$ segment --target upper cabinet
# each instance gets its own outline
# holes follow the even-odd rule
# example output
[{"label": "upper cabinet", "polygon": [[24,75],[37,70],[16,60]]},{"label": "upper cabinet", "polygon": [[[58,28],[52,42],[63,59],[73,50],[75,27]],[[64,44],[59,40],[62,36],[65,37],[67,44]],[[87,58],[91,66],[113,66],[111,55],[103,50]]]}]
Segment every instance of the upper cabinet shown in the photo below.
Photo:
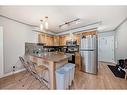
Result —
[{"label": "upper cabinet", "polygon": [[85,36],[90,35],[96,35],[97,32],[96,31],[92,31],[90,32],[86,32],[80,33]]},{"label": "upper cabinet", "polygon": [[45,44],[48,46],[53,46],[54,44],[53,40],[54,42],[54,37],[52,36],[47,35],[46,40],[47,43]]},{"label": "upper cabinet", "polygon": [[75,34],[74,37],[77,42],[77,45],[80,45],[80,38],[81,34]]},{"label": "upper cabinet", "polygon": [[61,35],[59,39],[60,43],[60,46],[66,45],[66,41],[70,40],[69,39],[69,35],[62,35],[62,37]]},{"label": "upper cabinet", "polygon": [[39,34],[38,37],[38,41],[39,43],[43,43],[47,46],[53,46],[54,37],[46,34]]},{"label": "upper cabinet", "polygon": [[65,44],[65,36],[60,36],[59,41],[60,39],[60,46],[66,45]]},{"label": "upper cabinet", "polygon": [[[41,43],[45,43],[45,45],[50,46],[62,46],[66,45],[66,41],[70,40],[72,35],[70,37],[70,34],[58,36],[54,36],[45,34],[39,34],[38,37],[38,42]],[[96,31],[92,31],[90,32],[83,32],[75,34],[73,34],[73,40],[74,38],[77,42],[77,45],[80,45],[80,40],[82,35],[86,36],[89,35],[96,35]]]},{"label": "upper cabinet", "polygon": [[54,45],[53,43],[54,46],[59,46],[60,44],[60,38],[61,37],[57,36],[52,37],[54,38],[54,43],[53,41]]},{"label": "upper cabinet", "polygon": [[45,43],[45,35],[43,34],[38,34],[38,42],[41,43]]}]

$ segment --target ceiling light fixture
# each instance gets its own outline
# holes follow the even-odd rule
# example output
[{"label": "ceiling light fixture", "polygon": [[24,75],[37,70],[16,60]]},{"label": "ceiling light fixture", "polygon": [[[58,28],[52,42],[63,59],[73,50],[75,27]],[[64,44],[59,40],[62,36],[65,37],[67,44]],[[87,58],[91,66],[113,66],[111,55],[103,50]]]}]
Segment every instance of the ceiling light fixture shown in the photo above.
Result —
[{"label": "ceiling light fixture", "polygon": [[40,28],[41,32],[47,30],[48,28],[48,24],[47,19],[48,21],[48,16],[47,16],[43,19],[45,20],[39,20],[41,21],[40,26]]},{"label": "ceiling light fixture", "polygon": [[45,29],[48,29],[48,24],[47,19],[48,21],[48,16],[46,16],[44,21]]},{"label": "ceiling light fixture", "polygon": [[43,31],[43,20],[40,20],[41,24],[40,22],[40,30]]},{"label": "ceiling light fixture", "polygon": [[75,24],[76,24],[80,23],[80,19],[78,18],[70,21],[68,21],[63,24],[59,25],[59,29],[60,28],[66,25],[70,26],[71,24],[75,22]]}]

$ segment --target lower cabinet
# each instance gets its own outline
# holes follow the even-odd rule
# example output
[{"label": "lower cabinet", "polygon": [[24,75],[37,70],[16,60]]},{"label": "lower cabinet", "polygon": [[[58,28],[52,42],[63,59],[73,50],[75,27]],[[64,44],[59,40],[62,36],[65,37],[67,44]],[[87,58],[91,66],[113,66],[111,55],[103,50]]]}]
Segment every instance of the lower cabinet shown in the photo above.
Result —
[{"label": "lower cabinet", "polygon": [[75,55],[75,64],[77,69],[80,70],[81,70],[81,56],[79,52],[76,52]]}]

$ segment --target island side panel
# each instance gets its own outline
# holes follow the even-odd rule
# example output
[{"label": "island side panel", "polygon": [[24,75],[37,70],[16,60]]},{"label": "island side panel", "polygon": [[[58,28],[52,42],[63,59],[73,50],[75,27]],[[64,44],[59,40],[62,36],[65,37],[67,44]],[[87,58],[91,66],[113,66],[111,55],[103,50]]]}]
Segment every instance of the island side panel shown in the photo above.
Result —
[{"label": "island side panel", "polygon": [[49,64],[49,70],[50,82],[50,89],[52,90],[56,89],[56,85],[55,74],[55,66],[54,62],[50,61]]},{"label": "island side panel", "polygon": [[54,90],[55,88],[56,90],[56,77],[55,70],[63,66],[63,65],[68,63],[68,59],[64,59],[64,60],[59,61],[61,62],[56,62],[56,63],[51,61],[50,63],[49,61],[49,65],[50,79],[50,89]]}]

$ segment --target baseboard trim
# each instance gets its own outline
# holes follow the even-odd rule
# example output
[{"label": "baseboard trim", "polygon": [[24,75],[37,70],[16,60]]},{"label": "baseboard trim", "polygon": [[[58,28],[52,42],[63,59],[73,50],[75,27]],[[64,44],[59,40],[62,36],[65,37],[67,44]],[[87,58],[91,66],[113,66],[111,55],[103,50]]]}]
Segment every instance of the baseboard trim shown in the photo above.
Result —
[{"label": "baseboard trim", "polygon": [[13,71],[15,72],[10,72],[1,76],[0,77],[1,78],[9,76],[13,74],[15,74],[26,70],[24,69],[20,69],[22,70]]},{"label": "baseboard trim", "polygon": [[101,62],[104,63],[116,64],[118,64],[114,61],[115,62],[110,62],[102,61],[97,61],[101,63]]}]

